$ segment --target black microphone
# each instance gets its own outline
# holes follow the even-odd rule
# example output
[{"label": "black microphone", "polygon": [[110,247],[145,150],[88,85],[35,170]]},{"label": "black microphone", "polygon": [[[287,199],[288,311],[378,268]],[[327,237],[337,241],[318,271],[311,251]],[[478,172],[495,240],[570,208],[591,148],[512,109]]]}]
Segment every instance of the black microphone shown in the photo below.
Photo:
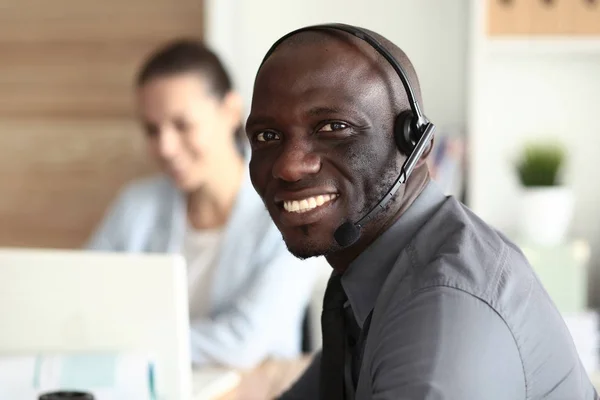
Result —
[{"label": "black microphone", "polygon": [[401,169],[401,173],[393,185],[378,203],[364,216],[355,223],[348,221],[339,226],[334,233],[334,238],[339,245],[343,247],[347,247],[355,243],[361,237],[361,230],[365,223],[367,222],[384,209],[388,202],[391,200],[402,184],[406,183],[416,164],[428,146],[435,130],[435,126],[431,123],[428,123],[424,131],[414,149],[405,162]]}]

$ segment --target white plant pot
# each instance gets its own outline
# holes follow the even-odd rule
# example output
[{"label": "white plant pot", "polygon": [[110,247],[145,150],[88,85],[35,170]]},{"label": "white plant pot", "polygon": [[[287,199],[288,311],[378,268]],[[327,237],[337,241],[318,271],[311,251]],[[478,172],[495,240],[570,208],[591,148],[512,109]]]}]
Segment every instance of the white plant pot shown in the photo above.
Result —
[{"label": "white plant pot", "polygon": [[563,242],[568,234],[572,218],[574,205],[574,195],[570,188],[562,186],[555,186],[553,187],[523,188],[522,195],[522,203],[520,223],[520,230],[525,239],[534,243],[550,246],[559,244]]}]

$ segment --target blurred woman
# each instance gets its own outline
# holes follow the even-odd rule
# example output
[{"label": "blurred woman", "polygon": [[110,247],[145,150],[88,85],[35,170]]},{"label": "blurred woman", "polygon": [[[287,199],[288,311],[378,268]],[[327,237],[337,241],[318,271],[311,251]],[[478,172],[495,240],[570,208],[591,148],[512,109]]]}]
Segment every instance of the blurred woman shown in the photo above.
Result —
[{"label": "blurred woman", "polygon": [[157,50],[143,65],[137,77],[136,88],[137,106],[150,153],[164,174],[134,182],[124,188],[87,246],[93,250],[128,252],[156,252],[183,253],[188,265],[192,358],[196,365],[217,364],[239,367],[251,367],[268,357],[293,357],[300,353],[302,323],[315,278],[315,263],[297,260],[289,254],[282,239],[250,182],[245,154],[246,138],[242,128],[242,103],[218,57],[200,42],[180,39]]}]

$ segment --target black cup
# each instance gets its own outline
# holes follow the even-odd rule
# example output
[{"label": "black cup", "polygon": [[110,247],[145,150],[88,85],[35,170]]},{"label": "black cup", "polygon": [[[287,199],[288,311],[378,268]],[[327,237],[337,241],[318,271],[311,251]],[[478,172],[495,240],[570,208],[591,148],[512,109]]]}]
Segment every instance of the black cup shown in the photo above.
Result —
[{"label": "black cup", "polygon": [[90,393],[74,391],[55,391],[57,392],[52,392],[41,395],[37,400],[63,400],[67,399],[72,400],[94,400],[94,396]]}]

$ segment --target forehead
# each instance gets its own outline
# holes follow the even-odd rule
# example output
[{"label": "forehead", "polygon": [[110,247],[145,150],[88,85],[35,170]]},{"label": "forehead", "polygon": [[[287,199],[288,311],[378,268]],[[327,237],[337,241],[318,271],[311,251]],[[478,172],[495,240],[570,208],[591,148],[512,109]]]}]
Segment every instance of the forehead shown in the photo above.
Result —
[{"label": "forehead", "polygon": [[373,109],[379,107],[389,98],[390,84],[384,70],[376,59],[359,46],[330,41],[322,44],[287,47],[275,52],[265,63],[257,76],[253,96],[251,114],[260,114],[281,113],[284,107],[286,112],[302,113],[317,107],[327,107],[363,113],[368,113]]},{"label": "forehead", "polygon": [[141,114],[149,118],[160,118],[170,113],[178,112],[194,108],[202,109],[211,104],[212,100],[203,77],[195,73],[182,73],[180,74],[168,75],[153,78],[139,88],[137,93],[138,101],[138,106]]},{"label": "forehead", "polygon": [[186,72],[186,73],[171,74],[167,75],[154,77],[142,85],[138,91],[139,95],[149,99],[171,98],[182,99],[192,97],[208,97],[207,85],[203,77],[197,73]]}]

